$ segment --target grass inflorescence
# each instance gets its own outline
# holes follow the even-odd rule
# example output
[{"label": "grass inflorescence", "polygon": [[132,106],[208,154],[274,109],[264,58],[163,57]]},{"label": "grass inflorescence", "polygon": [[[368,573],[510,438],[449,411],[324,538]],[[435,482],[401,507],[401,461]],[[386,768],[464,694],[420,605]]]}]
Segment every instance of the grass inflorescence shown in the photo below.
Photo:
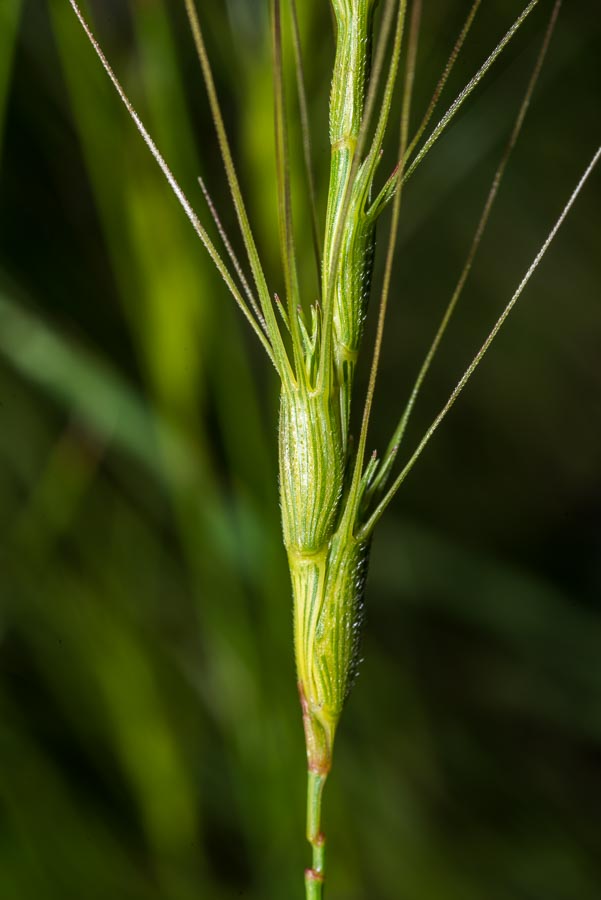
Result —
[{"label": "grass inflorescence", "polygon": [[[404,186],[539,2],[528,3],[432,128],[433,116],[480,7],[480,0],[473,2],[417,129],[410,133],[421,20],[421,0],[383,0],[379,13],[376,0],[332,0],[336,42],[329,108],[330,163],[328,196],[323,230],[316,194],[303,59],[295,0],[270,0],[279,238],[285,293],[281,301],[269,288],[244,201],[194,0],[184,0],[234,207],[252,277],[247,280],[204,183],[200,182],[227,256],[217,248],[126,95],[74,0],[69,0],[113,84],[229,290],[257,336],[280,381],[279,477],[283,538],[290,569],[294,610],[294,644],[308,762],[307,835],[314,855],[305,876],[307,899],[322,897],[326,843],[321,826],[322,792],[331,767],[336,729],[357,670],[368,561],[375,526],[475,370],[527,284],[599,158],[598,150],[505,309],[414,451],[397,468],[397,458],[421,387],[463,290],[487,224],[510,155],[518,138],[560,10],[559,0],[552,6],[545,34],[485,203],[463,270],[384,453],[367,454],[367,441],[390,293]],[[302,285],[295,238],[289,153],[289,106],[283,76],[284,28],[289,28],[296,69],[297,107],[301,123],[314,252],[320,278],[317,298]],[[371,295],[375,294],[376,337],[358,434],[351,434],[357,370]],[[372,289],[376,245],[381,241],[385,250],[384,273],[379,292]],[[393,142],[397,163],[384,179],[379,173],[385,142]],[[390,211],[388,240],[375,233],[385,211]],[[393,100],[400,84],[401,110],[397,123],[392,120]]]}]

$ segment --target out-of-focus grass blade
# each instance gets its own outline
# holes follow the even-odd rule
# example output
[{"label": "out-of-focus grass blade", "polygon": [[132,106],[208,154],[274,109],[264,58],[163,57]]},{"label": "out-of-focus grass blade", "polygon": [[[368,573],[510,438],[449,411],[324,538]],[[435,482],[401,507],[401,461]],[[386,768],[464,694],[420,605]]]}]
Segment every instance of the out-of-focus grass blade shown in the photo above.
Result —
[{"label": "out-of-focus grass blade", "polygon": [[237,553],[225,511],[217,501],[211,502],[212,490],[208,484],[197,454],[197,447],[190,444],[187,436],[149,404],[108,365],[80,346],[68,342],[39,318],[0,292],[0,352],[21,375],[56,399],[74,419],[89,427],[102,443],[117,446],[146,468],[159,483],[179,485],[181,491],[194,490],[203,497],[202,514],[212,542],[228,560],[234,563]]},{"label": "out-of-focus grass blade", "polygon": [[[201,886],[201,850],[195,848],[198,832],[198,807],[194,779],[168,709],[166,684],[160,650],[155,637],[140,632],[122,595],[133,587],[127,583],[136,572],[120,566],[109,546],[103,554],[120,588],[103,584],[101,573],[74,571],[54,558],[51,566],[30,552],[28,567],[20,566],[12,583],[18,585],[19,603],[13,614],[13,635],[18,627],[26,657],[33,651],[37,671],[42,675],[45,697],[53,711],[52,725],[41,730],[39,754],[54,730],[68,723],[89,763],[99,771],[92,781],[106,782],[107,797],[101,814],[106,821],[119,816],[121,807],[107,764],[114,759],[128,783],[137,806],[136,828],[143,833],[154,854],[143,866],[151,877],[157,876],[162,888],[160,896],[174,900],[190,900]],[[61,871],[54,874],[53,882],[75,889],[84,872],[65,859]],[[25,815],[36,809],[33,799],[20,783],[15,792]],[[87,832],[94,831],[94,819],[98,814],[93,805],[83,812]],[[40,758],[37,776],[45,790],[51,774]],[[44,865],[53,864],[52,854],[40,848],[38,852]],[[137,852],[130,823],[128,850],[134,857]],[[39,592],[39,574],[45,572],[44,593]],[[59,836],[56,850],[62,850]],[[98,745],[99,734],[105,739]]]},{"label": "out-of-focus grass blade", "polygon": [[33,743],[26,727],[22,727],[20,714],[0,696],[2,715],[2,777],[0,781],[0,798],[4,823],[7,828],[0,843],[0,882],[3,897],[24,900],[56,900],[60,897],[86,896],[86,900],[104,900],[108,897],[126,897],[130,900],[159,900],[159,895],[133,858],[129,858],[119,835],[98,817],[98,812],[73,785],[66,783],[51,758]]},{"label": "out-of-focus grass blade", "polygon": [[190,123],[190,116],[182,79],[183,71],[164,0],[156,0],[152,3],[134,3],[133,23],[140,55],[140,70],[147,96],[154,131],[164,153],[172,165],[185,175],[186,182],[194,183],[199,167],[199,160],[195,148],[195,139]]},{"label": "out-of-focus grass blade", "polygon": [[21,10],[22,0],[2,0],[0,7],[0,158],[1,160],[2,138],[5,112],[12,71],[12,65]]},{"label": "out-of-focus grass blade", "polygon": [[[199,420],[204,407],[204,373],[218,367],[220,383],[235,399],[238,389],[222,360],[232,354],[228,345],[214,349],[213,340],[217,330],[221,346],[233,343],[232,352],[243,356],[237,368],[244,370],[244,392],[256,393],[233,316],[228,318],[227,332],[221,327],[222,309],[229,299],[203,258],[195,236],[162,183],[145,148],[119,106],[72,13],[63,3],[53,5],[53,22],[84,153],[128,321],[142,357],[152,389],[166,415],[177,420],[193,438],[196,453],[210,469],[210,460]],[[187,116],[187,106],[181,79],[181,66],[164,3],[136,4],[133,22],[144,53],[140,71],[150,112],[152,129],[186,189],[199,195],[196,177],[200,169]],[[259,408],[255,397],[245,418],[245,450],[248,470],[256,471],[255,486],[270,482],[269,457],[265,454],[262,422],[249,411]],[[229,403],[223,411],[229,422],[224,438],[237,433],[238,403]]]},{"label": "out-of-focus grass blade", "polygon": [[104,441],[116,444],[133,456],[162,481],[165,475],[157,445],[157,433],[161,434],[163,448],[167,448],[171,473],[187,481],[196,468],[192,452],[182,436],[158,416],[126,382],[107,365],[82,348],[68,343],[40,319],[0,292],[0,351],[20,374],[35,383],[88,426]]}]

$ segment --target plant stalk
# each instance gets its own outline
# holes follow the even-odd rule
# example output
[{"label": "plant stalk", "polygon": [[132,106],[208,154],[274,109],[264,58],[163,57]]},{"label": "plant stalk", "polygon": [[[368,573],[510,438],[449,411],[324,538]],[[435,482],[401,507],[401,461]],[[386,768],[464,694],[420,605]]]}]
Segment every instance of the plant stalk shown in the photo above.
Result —
[{"label": "plant stalk", "polygon": [[320,900],[323,896],[323,889],[325,874],[325,837],[321,829],[321,814],[323,790],[328,773],[319,772],[309,769],[307,783],[307,838],[312,847],[312,867],[305,871],[306,900]]}]

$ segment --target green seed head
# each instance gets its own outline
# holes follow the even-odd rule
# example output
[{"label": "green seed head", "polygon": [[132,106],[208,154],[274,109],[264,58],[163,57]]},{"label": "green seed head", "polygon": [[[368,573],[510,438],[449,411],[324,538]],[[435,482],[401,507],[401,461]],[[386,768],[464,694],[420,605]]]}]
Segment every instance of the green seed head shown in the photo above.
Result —
[{"label": "green seed head", "polygon": [[333,347],[335,374],[341,393],[341,412],[344,432],[348,432],[353,384],[371,286],[375,243],[375,224],[366,211],[369,196],[371,175],[366,178],[361,169],[354,183],[347,219],[345,223],[339,259],[334,278]]},{"label": "green seed head", "polygon": [[299,683],[307,745],[309,767],[314,771],[325,773],[330,769],[335,730],[358,668],[360,634],[363,612],[363,601],[370,543],[357,541],[345,526],[336,532],[323,552],[310,557],[289,554],[295,605],[295,646]]},{"label": "green seed head", "polygon": [[340,419],[336,397],[328,391],[312,391],[300,385],[291,389],[283,389],[281,394],[279,435],[280,489],[284,543],[289,552],[302,555],[310,555],[323,551],[334,530],[343,485],[344,463]]}]

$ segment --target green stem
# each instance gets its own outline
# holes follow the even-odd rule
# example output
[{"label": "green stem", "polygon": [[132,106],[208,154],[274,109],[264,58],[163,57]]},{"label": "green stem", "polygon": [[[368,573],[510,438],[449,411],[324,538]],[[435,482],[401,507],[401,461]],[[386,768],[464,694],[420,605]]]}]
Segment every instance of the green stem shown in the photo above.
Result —
[{"label": "green stem", "polygon": [[306,900],[322,900],[325,874],[324,868],[325,860],[325,838],[321,829],[321,811],[323,790],[327,774],[309,770],[307,785],[307,838],[312,847],[312,867],[306,870],[305,875]]}]

